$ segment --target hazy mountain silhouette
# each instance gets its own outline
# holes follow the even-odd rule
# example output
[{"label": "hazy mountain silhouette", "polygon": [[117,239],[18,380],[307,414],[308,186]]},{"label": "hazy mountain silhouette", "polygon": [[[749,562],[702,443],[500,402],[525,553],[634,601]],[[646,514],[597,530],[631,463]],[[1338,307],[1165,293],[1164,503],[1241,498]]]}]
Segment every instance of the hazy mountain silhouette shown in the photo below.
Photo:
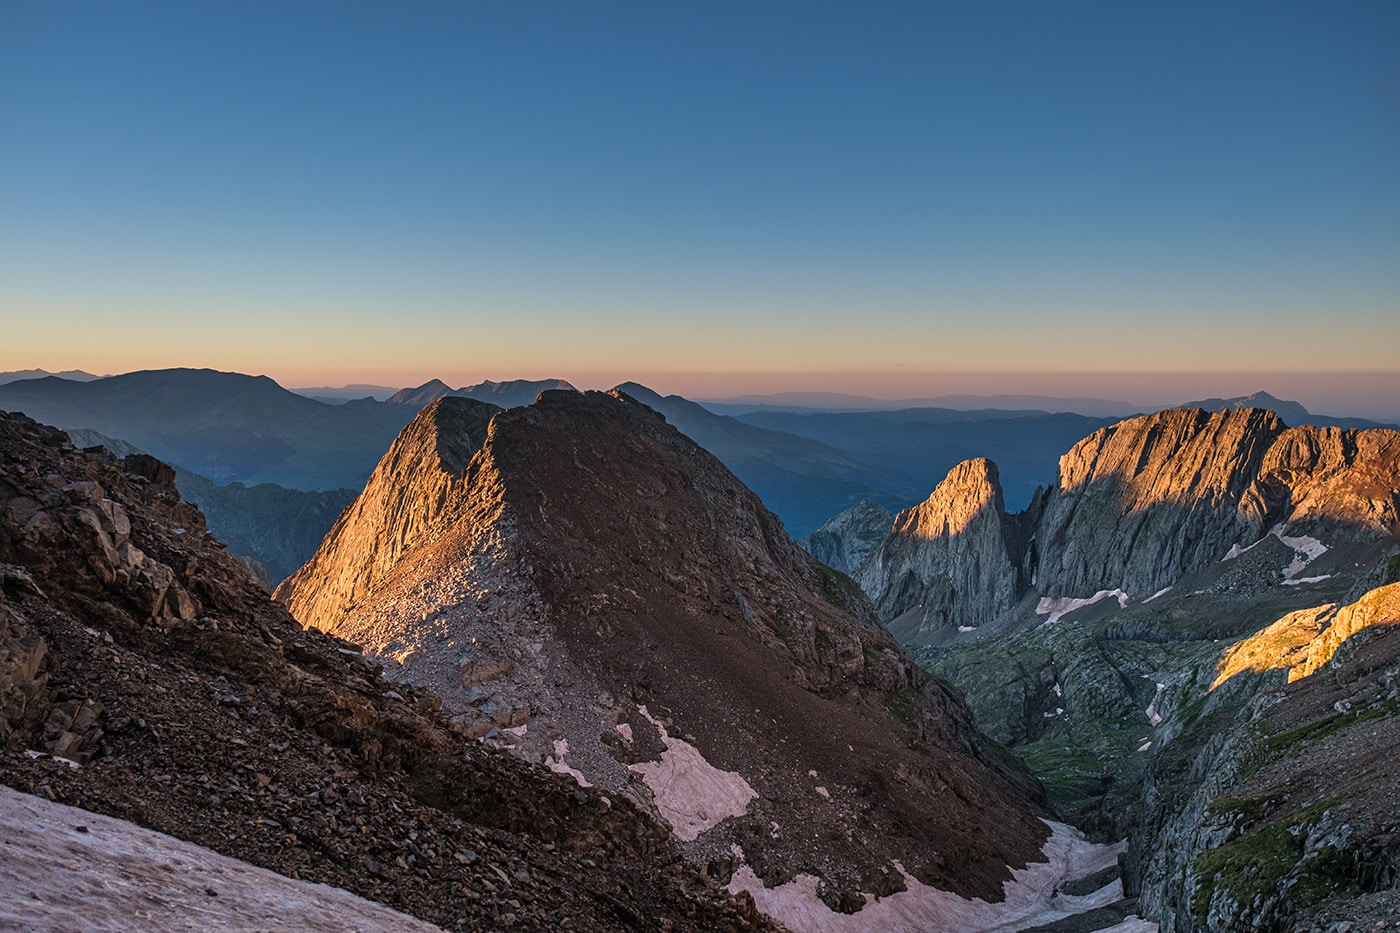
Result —
[{"label": "hazy mountain silhouette", "polygon": [[913,503],[928,492],[923,480],[874,463],[863,462],[821,441],[714,413],[696,403],[675,395],[665,397],[637,383],[626,382],[616,388],[666,416],[667,421],[721,460],[781,518],[789,534],[799,536],[811,533],[835,514],[864,499],[872,499],[894,510]]},{"label": "hazy mountain silhouette", "polygon": [[1051,484],[1060,454],[1089,433],[1118,419],[1018,410],[961,411],[941,408],[917,408],[894,411],[850,412],[754,412],[737,417],[743,423],[817,440],[860,464],[917,479],[916,497],[922,499],[953,466],[971,458],[986,457],[998,462],[1003,493],[1012,509],[1026,506],[1037,487]]},{"label": "hazy mountain silhouette", "polygon": [[136,372],[83,383],[52,377],[0,385],[0,409],[22,412],[38,420],[68,428],[87,428],[129,441],[152,454],[219,482],[272,483],[298,489],[360,489],[379,457],[414,412],[366,398],[333,406],[290,392],[268,377],[187,368]]},{"label": "hazy mountain silhouette", "polygon": [[1270,410],[1276,414],[1289,426],[1296,427],[1307,425],[1349,428],[1394,428],[1398,425],[1351,417],[1337,417],[1315,414],[1309,411],[1300,402],[1279,399],[1262,390],[1247,396],[1228,398],[1212,398],[1188,402],[1176,407],[1183,408],[1198,408],[1210,411],[1222,411],[1254,408]]}]

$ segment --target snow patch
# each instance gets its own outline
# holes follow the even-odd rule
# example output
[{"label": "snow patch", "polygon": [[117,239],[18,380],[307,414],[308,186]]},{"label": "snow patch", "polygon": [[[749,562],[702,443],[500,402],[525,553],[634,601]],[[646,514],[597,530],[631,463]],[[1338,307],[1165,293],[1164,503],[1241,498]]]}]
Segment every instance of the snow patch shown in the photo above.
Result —
[{"label": "snow patch", "polygon": [[815,786],[815,792],[824,798],[830,800],[830,792],[823,786]]},{"label": "snow patch", "polygon": [[193,931],[210,930],[246,931],[291,930],[324,933],[353,929],[361,933],[432,933],[440,928],[336,888],[295,880],[131,823],[49,801],[0,785],[0,866],[0,900],[7,930],[78,930],[107,933],[135,930]]},{"label": "snow patch", "polygon": [[664,724],[650,715],[645,705],[637,709],[658,731],[665,748],[657,762],[643,762],[629,765],[630,769],[640,774],[652,792],[657,808],[680,841],[692,841],[730,816],[746,814],[748,802],[759,796],[739,773],[718,769],[709,764],[697,748],[686,741],[669,736]]},{"label": "snow patch", "polygon": [[1153,743],[1151,741],[1147,741],[1141,745],[1137,748],[1137,752],[1141,753],[1145,752],[1149,750]]},{"label": "snow patch", "polygon": [[634,742],[632,729],[629,723],[622,722],[617,724],[615,728],[618,733],[622,735],[627,744],[632,744]]},{"label": "snow patch", "polygon": [[907,890],[880,899],[866,893],[866,905],[854,915],[834,912],[817,897],[818,878],[805,873],[775,888],[766,888],[748,864],[739,867],[729,885],[730,893],[749,892],[759,908],[796,933],[865,933],[876,929],[886,933],[924,933],[931,930],[955,930],[966,933],[1019,930],[1050,923],[1121,900],[1121,883],[1116,881],[1091,894],[1082,896],[1056,895],[1056,888],[1065,881],[1081,878],[1115,865],[1127,842],[1104,846],[1088,842],[1078,830],[1064,824],[1045,821],[1053,830],[1042,851],[1047,861],[1012,870],[1013,880],[1003,885],[1004,900],[998,903],[967,899],[926,885],[909,875],[898,862],[893,863],[904,877]]},{"label": "snow patch", "polygon": [[1065,615],[1110,597],[1116,598],[1121,608],[1127,608],[1130,596],[1120,588],[1109,590],[1102,590],[1087,598],[1063,597],[1041,597],[1034,612],[1039,615],[1050,614],[1043,624],[1052,624]]},{"label": "snow patch", "polygon": [[968,633],[976,631],[978,627],[974,626],[959,625],[957,629],[959,633]]},{"label": "snow patch", "polygon": [[1308,582],[1318,582],[1327,576],[1302,579],[1297,579],[1299,574],[1310,564],[1330,549],[1318,539],[1308,536],[1291,536],[1284,534],[1285,525],[1279,524],[1271,528],[1260,540],[1242,548],[1238,544],[1234,545],[1221,561],[1233,559],[1255,547],[1267,537],[1273,537],[1294,551],[1292,561],[1284,570],[1284,585],[1296,585]]},{"label": "snow patch", "polygon": [[1154,697],[1145,711],[1145,714],[1150,724],[1155,727],[1159,725],[1163,719],[1158,710],[1158,703],[1165,689],[1165,685],[1159,682],[1155,684],[1156,690]]},{"label": "snow patch", "polygon": [[1173,586],[1170,585],[1158,591],[1143,601],[1144,604],[1152,601],[1166,594],[1172,590]]},{"label": "snow patch", "polygon": [[582,773],[566,763],[565,758],[569,751],[569,744],[567,738],[561,738],[553,742],[554,755],[545,757],[544,763],[551,771],[572,776],[581,787],[589,787],[593,786]]},{"label": "snow patch", "polygon": [[1320,582],[1330,579],[1333,575],[1329,574],[1301,578],[1285,579],[1281,582],[1283,586],[1296,586]]},{"label": "snow patch", "polygon": [[1057,681],[1051,688],[1054,694],[1058,697],[1062,697],[1063,693],[1061,685]]}]

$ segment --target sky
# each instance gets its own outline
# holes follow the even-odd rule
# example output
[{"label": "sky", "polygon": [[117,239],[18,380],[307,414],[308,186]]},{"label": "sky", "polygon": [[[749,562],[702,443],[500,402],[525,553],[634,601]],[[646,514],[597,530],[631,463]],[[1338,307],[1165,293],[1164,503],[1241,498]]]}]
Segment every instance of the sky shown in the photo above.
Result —
[{"label": "sky", "polygon": [[74,368],[103,373],[186,365],[267,374],[290,386],[559,377],[587,386],[634,380],[700,397],[809,388],[903,397],[963,391],[1086,394],[1136,401],[1150,389],[1189,399],[1266,389],[1323,410],[1400,410],[1400,3],[861,2],[312,2],[90,3],[0,0],[0,370]]}]

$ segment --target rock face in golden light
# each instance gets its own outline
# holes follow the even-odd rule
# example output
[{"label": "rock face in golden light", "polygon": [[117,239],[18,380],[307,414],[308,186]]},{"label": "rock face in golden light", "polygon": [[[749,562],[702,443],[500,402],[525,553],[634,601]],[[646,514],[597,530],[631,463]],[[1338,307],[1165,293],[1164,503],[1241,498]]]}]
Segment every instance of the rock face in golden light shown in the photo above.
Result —
[{"label": "rock face in golden light", "polygon": [[895,629],[927,633],[946,626],[972,627],[1011,608],[1024,586],[1013,557],[1020,543],[1017,523],[1005,514],[997,467],[989,459],[977,458],[955,466],[924,503],[899,513],[883,546],[873,554],[860,575],[861,586],[869,593],[877,594],[877,607],[883,620],[902,619]]},{"label": "rock face in golden light", "polygon": [[[874,619],[871,605],[848,579],[818,564],[789,539],[776,517],[722,465],[651,410],[622,393],[545,392],[534,405],[494,413],[446,397],[425,408],[404,433],[313,560],[278,592],[300,621],[351,639],[386,661],[394,678],[434,686],[467,733],[591,785],[629,797],[670,824],[687,857],[728,879],[741,868],[769,884],[813,876],[821,911],[857,911],[866,895],[901,891],[904,875],[964,895],[999,900],[1013,870],[1039,859],[1048,832],[1034,789],[978,752],[969,715],[960,700],[921,670]],[[994,473],[984,471],[986,514],[1000,511]]]},{"label": "rock face in golden light", "polygon": [[[892,533],[860,578],[886,621],[913,641],[950,626],[972,628],[991,622],[1031,594],[1042,601],[1091,600],[1098,593],[1116,593],[1124,606],[1158,595],[1187,574],[1203,571],[1273,537],[1298,555],[1277,582],[1295,586],[1326,575],[1304,569],[1334,545],[1363,543],[1372,549],[1400,529],[1400,432],[1382,429],[1289,428],[1272,412],[1256,409],[1213,412],[1177,408],[1121,422],[1091,434],[1061,458],[1057,482],[1024,512],[1010,517],[1002,511],[994,464],[974,459],[955,468],[922,506],[901,514]],[[916,608],[921,622],[916,630],[902,628],[900,620]]]},{"label": "rock face in golden light", "polygon": [[1256,634],[1233,645],[1222,659],[1212,690],[1240,672],[1285,671],[1289,683],[1312,674],[1330,662],[1343,642],[1372,626],[1400,624],[1400,584],[1391,584],[1368,592],[1356,602],[1343,606],[1331,604],[1290,613]]}]

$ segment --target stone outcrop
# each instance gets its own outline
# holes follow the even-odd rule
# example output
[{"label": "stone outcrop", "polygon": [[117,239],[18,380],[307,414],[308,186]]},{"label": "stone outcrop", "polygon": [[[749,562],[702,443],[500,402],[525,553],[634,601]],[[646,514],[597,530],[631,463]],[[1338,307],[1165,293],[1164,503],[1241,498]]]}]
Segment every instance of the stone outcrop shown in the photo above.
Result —
[{"label": "stone outcrop", "polygon": [[1057,482],[1024,513],[1007,517],[985,479],[989,469],[976,460],[958,467],[915,513],[902,513],[894,531],[860,578],[887,621],[922,605],[922,632],[954,625],[973,627],[993,620],[1020,599],[1032,594],[1053,601],[1086,600],[1102,592],[1139,602],[1273,534],[1295,548],[1311,536],[1326,544],[1383,541],[1400,530],[1400,432],[1381,429],[1289,428],[1272,412],[1255,409],[1210,412],[1175,408],[1103,428],[1076,445],[1061,459]]},{"label": "stone outcrop", "polygon": [[[381,666],[344,641],[299,627],[206,532],[199,512],[178,497],[169,468],[149,458],[119,461],[103,449],[77,450],[62,432],[0,412],[0,782],[29,794],[127,820],[291,877],[341,887],[447,929],[772,930],[746,897],[734,897],[682,861],[666,829],[635,805],[468,740],[428,693],[384,681]],[[90,890],[25,891],[22,928],[69,928]],[[226,915],[198,909],[221,892],[200,887],[182,915],[179,898],[162,903],[157,925],[201,930]],[[0,833],[0,858],[33,867],[43,855],[22,848],[36,833]],[[69,821],[61,831],[84,833],[98,847],[115,844],[106,821]],[[433,455],[455,464],[462,452],[448,445]],[[319,929],[324,916],[299,925]]]},{"label": "stone outcrop", "polygon": [[742,876],[775,886],[807,874],[828,910],[855,912],[868,894],[890,894],[905,887],[896,862],[922,883],[998,901],[1011,867],[1036,859],[1046,835],[1033,791],[1019,776],[981,757],[964,704],[918,668],[878,624],[859,589],[797,548],[774,515],[722,465],[651,410],[621,393],[545,392],[534,405],[495,413],[481,441],[479,409],[461,410],[447,397],[420,412],[312,561],[277,593],[303,623],[352,639],[386,661],[395,679],[433,685],[463,728],[491,743],[639,802],[669,824],[690,860],[725,879]]},{"label": "stone outcrop", "polygon": [[888,537],[860,571],[859,581],[867,593],[874,594],[880,617],[903,632],[930,633],[946,627],[973,627],[1010,609],[1024,589],[1016,563],[1021,542],[1016,520],[1006,515],[996,465],[983,457],[956,465],[922,505],[898,513]]},{"label": "stone outcrop", "polygon": [[853,575],[879,547],[889,533],[895,515],[887,509],[872,500],[862,500],[831,519],[811,534],[798,539],[797,543],[810,554],[832,568]]},{"label": "stone outcrop", "polygon": [[1400,875],[1400,829],[1392,802],[1400,780],[1400,766],[1393,753],[1400,734],[1400,583],[1373,589],[1348,605],[1330,604],[1285,618],[1225,652],[1210,694],[1178,717],[1184,732],[1155,759],[1145,779],[1145,797],[1128,860],[1134,885],[1141,886],[1143,914],[1160,922],[1163,933],[1255,929],[1313,929],[1306,919],[1324,909],[1333,916],[1347,916],[1346,904],[1356,902],[1363,916],[1368,895],[1393,888]]}]

